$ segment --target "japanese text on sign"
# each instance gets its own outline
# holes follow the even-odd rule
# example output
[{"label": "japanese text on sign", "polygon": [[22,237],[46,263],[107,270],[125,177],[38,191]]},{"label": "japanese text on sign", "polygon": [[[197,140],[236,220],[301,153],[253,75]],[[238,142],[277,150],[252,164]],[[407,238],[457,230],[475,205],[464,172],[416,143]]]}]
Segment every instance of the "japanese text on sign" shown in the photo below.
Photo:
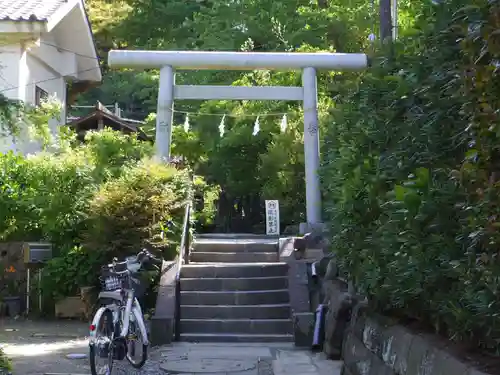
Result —
[{"label": "japanese text on sign", "polygon": [[280,229],[279,206],[279,200],[265,200],[266,210],[266,235],[280,235]]}]

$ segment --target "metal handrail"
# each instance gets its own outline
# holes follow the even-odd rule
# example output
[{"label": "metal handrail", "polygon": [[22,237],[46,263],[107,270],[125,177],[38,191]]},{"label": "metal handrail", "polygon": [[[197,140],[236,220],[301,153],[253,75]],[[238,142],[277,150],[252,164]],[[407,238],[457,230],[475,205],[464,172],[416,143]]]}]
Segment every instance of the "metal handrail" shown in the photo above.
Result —
[{"label": "metal handrail", "polygon": [[175,336],[175,340],[178,341],[180,340],[180,321],[181,317],[180,310],[180,301],[181,297],[180,282],[181,270],[184,263],[189,264],[190,234],[190,226],[191,206],[191,202],[187,202],[185,208],[183,225],[182,229],[182,233],[180,245],[180,249],[177,261],[177,271],[175,281],[175,325],[174,330]]}]

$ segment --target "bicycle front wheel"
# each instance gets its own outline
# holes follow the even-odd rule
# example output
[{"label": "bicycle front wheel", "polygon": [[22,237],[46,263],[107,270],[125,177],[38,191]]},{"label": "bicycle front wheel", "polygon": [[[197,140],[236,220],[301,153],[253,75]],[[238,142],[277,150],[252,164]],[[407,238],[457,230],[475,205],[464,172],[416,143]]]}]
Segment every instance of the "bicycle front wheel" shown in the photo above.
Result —
[{"label": "bicycle front wheel", "polygon": [[113,368],[113,353],[112,344],[114,328],[113,327],[113,317],[111,311],[105,308],[100,308],[96,313],[91,324],[91,340],[89,346],[89,355],[91,374],[94,375],[110,375]]}]

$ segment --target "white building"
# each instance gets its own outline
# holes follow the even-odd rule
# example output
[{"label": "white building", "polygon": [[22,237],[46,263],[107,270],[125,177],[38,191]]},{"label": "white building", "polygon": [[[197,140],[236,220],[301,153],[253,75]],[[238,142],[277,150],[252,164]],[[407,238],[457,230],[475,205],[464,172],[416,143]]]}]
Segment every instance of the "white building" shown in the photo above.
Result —
[{"label": "white building", "polygon": [[[54,97],[62,104],[62,114],[50,124],[52,129],[66,122],[67,83],[74,82],[93,84],[101,81],[102,77],[90,24],[82,0],[0,0],[0,93],[8,98],[20,100],[36,106],[46,96]],[[15,141],[10,137],[3,137],[0,147],[0,151],[13,150],[25,153],[35,152],[38,145],[25,143],[19,139]]]}]

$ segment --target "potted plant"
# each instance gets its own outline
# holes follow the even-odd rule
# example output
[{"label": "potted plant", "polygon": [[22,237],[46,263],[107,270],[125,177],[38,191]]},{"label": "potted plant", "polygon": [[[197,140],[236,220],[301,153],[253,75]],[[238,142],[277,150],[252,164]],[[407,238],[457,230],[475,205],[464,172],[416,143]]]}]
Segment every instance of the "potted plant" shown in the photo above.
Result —
[{"label": "potted plant", "polygon": [[21,310],[21,298],[19,294],[19,283],[16,277],[17,275],[17,271],[12,265],[0,270],[0,294],[2,298],[3,307],[2,312],[6,312],[10,317],[14,317],[19,315]]},{"label": "potted plant", "polygon": [[15,317],[19,315],[21,311],[21,297],[19,296],[18,283],[12,279],[6,280],[5,296],[2,299],[7,311],[8,316]]}]

